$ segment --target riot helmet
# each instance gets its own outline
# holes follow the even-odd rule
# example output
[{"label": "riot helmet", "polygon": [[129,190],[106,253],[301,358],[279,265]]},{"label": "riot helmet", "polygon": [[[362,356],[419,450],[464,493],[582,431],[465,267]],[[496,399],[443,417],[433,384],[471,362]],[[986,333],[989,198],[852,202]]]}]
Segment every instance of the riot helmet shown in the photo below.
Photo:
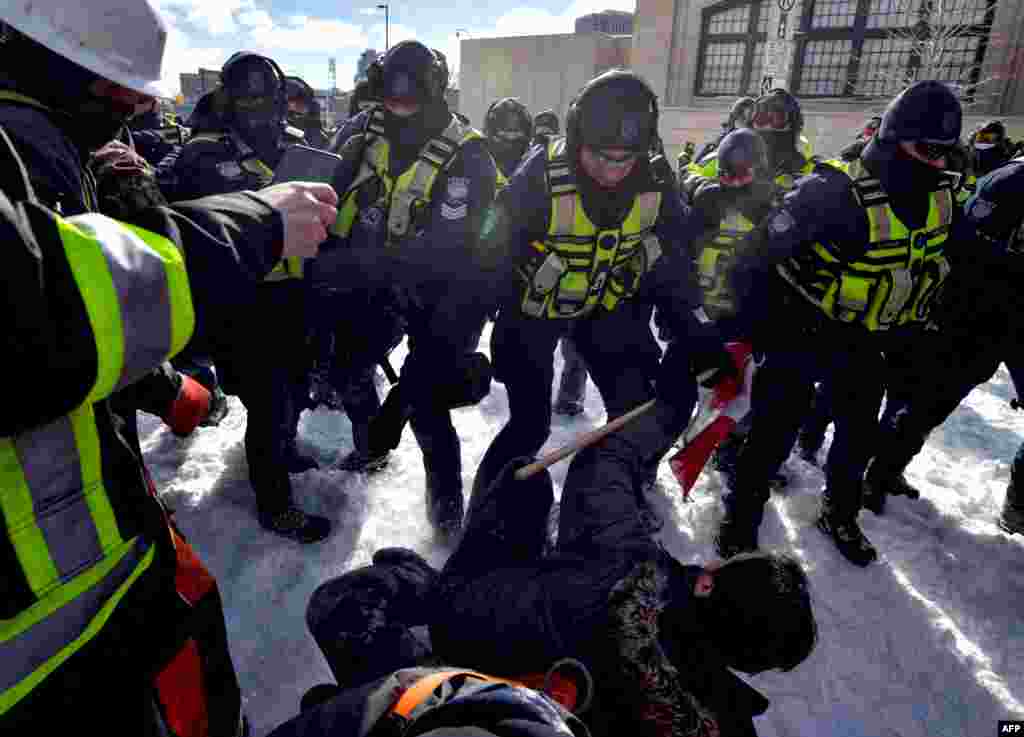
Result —
[{"label": "riot helmet", "polygon": [[1012,147],[1007,137],[1005,125],[1001,120],[990,120],[974,131],[970,137],[971,159],[974,174],[980,177],[999,167],[1011,158],[1011,151]]},{"label": "riot helmet", "polygon": [[744,128],[738,128],[725,136],[718,147],[718,164],[719,180],[723,185],[737,187],[746,186],[756,179],[770,174],[767,147],[762,137],[755,131]]},{"label": "riot helmet", "polygon": [[962,110],[959,100],[948,84],[933,80],[927,80],[914,83],[891,101],[884,112],[877,137],[880,142],[889,144],[912,143],[917,153],[925,159],[936,161],[944,157],[959,140],[962,127]]},{"label": "riot helmet", "polygon": [[448,83],[447,64],[430,49],[418,41],[409,40],[395,45],[383,56],[373,62],[367,72],[370,97],[384,101],[393,101],[406,104],[429,105],[443,100]]},{"label": "riot helmet", "polygon": [[797,147],[804,124],[804,118],[799,104],[796,98],[786,90],[781,88],[774,88],[757,99],[751,126],[762,136],[767,146],[769,160],[773,166],[786,159],[801,155]]},{"label": "riot helmet", "polygon": [[757,102],[754,98],[748,97],[740,97],[732,106],[726,126],[729,130],[738,127],[751,127],[753,119],[757,106]]},{"label": "riot helmet", "polygon": [[554,111],[549,109],[538,113],[534,118],[533,124],[534,134],[538,135],[555,136],[559,134],[560,130],[560,122],[558,116]]},{"label": "riot helmet", "polygon": [[530,144],[533,131],[533,120],[527,108],[517,98],[504,98],[491,104],[486,113],[484,130],[490,148],[503,172],[508,176],[525,153]]},{"label": "riot helmet", "polygon": [[865,142],[874,137],[881,125],[882,117],[880,116],[876,115],[870,117],[865,121],[859,134],[858,139]]},{"label": "riot helmet", "polygon": [[289,123],[300,128],[306,127],[310,114],[314,111],[315,101],[315,92],[305,81],[298,77],[288,75],[285,79],[288,110],[287,117]]},{"label": "riot helmet", "polygon": [[646,83],[636,74],[623,70],[611,70],[599,76],[587,84],[570,104],[566,124],[566,135],[569,148],[578,150],[583,144],[595,149],[620,148],[639,154],[645,154],[650,151],[657,130],[658,114],[657,97]]},{"label": "riot helmet", "polygon": [[237,131],[244,141],[255,149],[262,159],[273,158],[284,129],[287,112],[287,94],[284,76],[277,64],[269,58],[249,52],[237,52],[228,59],[221,71],[221,85],[226,98],[226,116],[228,124]]},{"label": "riot helmet", "polygon": [[373,106],[376,101],[370,93],[370,84],[365,80],[358,83],[351,94],[349,104],[348,118],[353,118],[364,110]]}]

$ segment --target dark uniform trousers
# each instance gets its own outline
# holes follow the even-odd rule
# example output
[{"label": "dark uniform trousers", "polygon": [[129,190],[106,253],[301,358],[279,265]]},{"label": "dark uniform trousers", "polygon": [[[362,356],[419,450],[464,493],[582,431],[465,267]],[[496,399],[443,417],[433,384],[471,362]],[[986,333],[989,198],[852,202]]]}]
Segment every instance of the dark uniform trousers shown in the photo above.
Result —
[{"label": "dark uniform trousers", "polygon": [[301,280],[290,279],[260,284],[247,323],[237,326],[237,344],[227,360],[218,357],[218,365],[224,375],[223,383],[227,392],[238,395],[247,411],[245,446],[250,478],[260,512],[272,516],[286,510],[292,501],[287,459],[289,446],[294,440],[297,421],[303,407],[300,401],[301,387],[306,385],[309,363],[306,335],[306,286]]},{"label": "dark uniform trousers", "polygon": [[[553,354],[560,337],[570,334],[603,400],[609,420],[624,414],[653,398],[653,380],[657,374],[661,352],[650,327],[651,306],[637,302],[622,301],[613,312],[597,311],[586,317],[574,320],[536,319],[522,314],[517,305],[501,310],[491,335],[491,353],[496,379],[506,386],[509,405],[509,420],[489,447],[479,468],[473,491],[487,486],[505,464],[517,456],[535,456],[549,436],[552,414]],[[651,438],[652,446],[643,448],[644,462],[650,467],[658,462],[688,421],[690,408],[681,407],[664,431],[663,437]],[[680,376],[679,381],[693,383],[693,404],[696,400],[696,387],[691,376]]]},{"label": "dark uniform trousers", "polygon": [[825,499],[830,516],[837,520],[853,519],[861,507],[861,477],[874,449],[873,443],[883,391],[885,365],[877,340],[857,327],[825,325],[813,333],[777,334],[754,378],[751,431],[738,463],[736,488],[724,500],[731,517],[760,523],[771,478],[790,453],[801,424],[809,409],[815,381],[825,381],[830,388],[835,425],[835,435],[828,455]]}]

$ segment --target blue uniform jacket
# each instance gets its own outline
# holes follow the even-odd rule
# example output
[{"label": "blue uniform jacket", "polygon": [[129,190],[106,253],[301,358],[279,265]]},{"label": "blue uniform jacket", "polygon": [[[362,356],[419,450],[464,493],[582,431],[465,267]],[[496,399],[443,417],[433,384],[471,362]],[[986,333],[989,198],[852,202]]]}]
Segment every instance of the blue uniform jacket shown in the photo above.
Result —
[{"label": "blue uniform jacket", "polygon": [[[386,218],[366,212],[375,208],[362,208],[345,243],[325,244],[325,251],[316,263],[317,281],[339,286],[352,283],[384,287],[396,284],[415,290],[428,300],[447,291],[451,283],[474,283],[479,281],[476,253],[483,219],[494,198],[497,176],[496,167],[482,138],[468,142],[460,148],[449,168],[439,173],[432,187],[430,203],[413,235],[397,246],[385,246]],[[371,111],[365,111],[348,121],[332,142],[332,150],[342,156],[351,137],[365,129]],[[396,178],[414,162],[421,146],[392,146],[389,154],[390,176]],[[351,161],[343,181],[336,181],[335,187],[342,196],[358,170],[357,162]]]},{"label": "blue uniform jacket", "polygon": [[[538,145],[528,152],[507,185],[498,196],[493,227],[489,227],[482,240],[480,258],[492,271],[491,293],[498,299],[511,299],[518,296],[523,287],[521,279],[513,275],[515,268],[531,257],[531,241],[545,241],[549,229],[551,213],[551,199],[546,181],[547,149]],[[656,305],[664,315],[675,335],[686,335],[694,332],[692,311],[702,305],[702,298],[692,266],[693,246],[703,229],[703,221],[696,212],[681,203],[673,180],[657,184],[663,193],[659,215],[652,232],[659,237],[663,253],[652,269],[643,276],[638,293],[633,298]]]}]

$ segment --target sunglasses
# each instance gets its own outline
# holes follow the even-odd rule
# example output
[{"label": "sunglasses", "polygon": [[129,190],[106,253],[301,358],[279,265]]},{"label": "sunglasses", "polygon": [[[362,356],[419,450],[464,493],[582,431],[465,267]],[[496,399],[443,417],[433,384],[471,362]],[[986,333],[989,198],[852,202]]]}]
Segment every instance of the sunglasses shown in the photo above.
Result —
[{"label": "sunglasses", "polygon": [[914,143],[914,148],[917,153],[924,158],[930,161],[934,161],[942,158],[948,155],[952,150],[953,146],[948,144],[934,143],[923,141],[919,141]]},{"label": "sunglasses", "polygon": [[755,129],[761,129],[783,131],[791,129],[786,111],[760,110],[753,115],[752,124]]}]

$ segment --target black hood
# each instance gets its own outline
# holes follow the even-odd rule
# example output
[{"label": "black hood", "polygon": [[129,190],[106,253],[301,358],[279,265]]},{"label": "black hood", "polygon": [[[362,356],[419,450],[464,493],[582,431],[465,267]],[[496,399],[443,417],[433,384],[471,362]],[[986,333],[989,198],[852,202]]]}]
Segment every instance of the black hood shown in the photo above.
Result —
[{"label": "black hood", "polygon": [[876,136],[865,147],[860,159],[869,172],[878,179],[887,194],[895,214],[908,228],[917,229],[925,226],[930,205],[930,195],[943,176],[943,171],[924,163],[905,154],[900,148],[898,143],[884,143]]}]

